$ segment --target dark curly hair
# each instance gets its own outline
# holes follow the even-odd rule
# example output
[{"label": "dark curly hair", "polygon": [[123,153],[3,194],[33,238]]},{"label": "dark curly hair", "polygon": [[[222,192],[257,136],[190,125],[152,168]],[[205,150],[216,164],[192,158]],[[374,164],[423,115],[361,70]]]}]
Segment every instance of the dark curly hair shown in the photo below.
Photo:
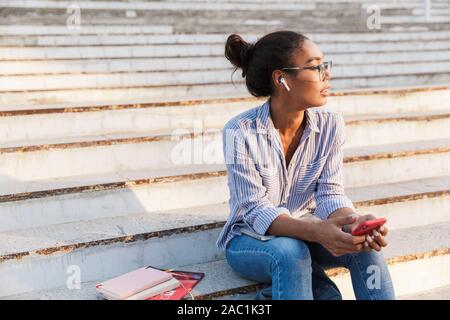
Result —
[{"label": "dark curly hair", "polygon": [[301,48],[304,41],[309,39],[307,37],[299,33],[291,31],[278,31],[266,35],[260,39],[255,43],[249,43],[243,40],[242,37],[236,34],[231,34],[226,41],[225,50],[225,56],[235,67],[235,71],[242,68],[242,77],[244,77],[248,91],[255,97],[265,97],[273,94],[272,74],[274,70],[280,69],[291,64],[292,56],[295,50]]}]

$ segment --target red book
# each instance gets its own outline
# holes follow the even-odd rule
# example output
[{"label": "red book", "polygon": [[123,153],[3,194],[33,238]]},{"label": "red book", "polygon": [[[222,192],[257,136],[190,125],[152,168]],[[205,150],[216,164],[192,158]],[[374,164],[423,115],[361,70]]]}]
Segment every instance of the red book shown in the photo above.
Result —
[{"label": "red book", "polygon": [[180,300],[184,298],[197,284],[201,280],[202,280],[205,274],[203,273],[186,271],[170,270],[158,269],[169,273],[182,284],[180,286],[174,289],[146,299],[147,300]]}]

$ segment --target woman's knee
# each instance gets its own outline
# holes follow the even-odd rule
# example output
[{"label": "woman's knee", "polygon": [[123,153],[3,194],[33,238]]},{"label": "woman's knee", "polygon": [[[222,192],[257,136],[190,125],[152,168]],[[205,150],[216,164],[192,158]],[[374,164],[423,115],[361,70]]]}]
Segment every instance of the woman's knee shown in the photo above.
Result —
[{"label": "woman's knee", "polygon": [[382,252],[380,251],[370,250],[372,251],[366,252],[361,252],[357,255],[360,261],[364,261],[366,265],[386,265],[386,261],[384,256]]},{"label": "woman's knee", "polygon": [[261,246],[261,242],[246,236],[236,236],[231,242],[226,251],[226,260],[234,272],[243,277],[253,281],[262,282],[271,282],[271,274],[270,270],[273,259],[271,254]]},{"label": "woman's knee", "polygon": [[293,263],[298,264],[299,261],[311,265],[311,257],[309,249],[307,245],[301,240],[293,238],[287,237],[277,237],[276,240],[271,243],[271,250],[274,257],[279,263],[285,264],[289,264]]},{"label": "woman's knee", "polygon": [[389,269],[385,258],[382,252],[378,252],[374,250],[369,251],[371,252],[361,252],[357,254],[353,254],[348,257],[346,267],[351,270],[353,266],[353,268],[360,269],[360,271],[367,276],[373,275],[374,276],[380,276],[380,279],[390,280]]}]

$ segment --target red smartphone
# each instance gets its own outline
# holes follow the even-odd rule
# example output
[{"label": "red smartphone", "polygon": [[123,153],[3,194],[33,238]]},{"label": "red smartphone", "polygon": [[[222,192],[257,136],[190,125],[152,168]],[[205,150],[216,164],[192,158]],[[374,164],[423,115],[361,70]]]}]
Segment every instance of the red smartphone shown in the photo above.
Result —
[{"label": "red smartphone", "polygon": [[366,234],[370,233],[373,229],[377,229],[383,225],[387,222],[387,218],[377,218],[379,219],[369,220],[364,222],[357,226],[355,230],[350,233],[354,236],[366,235]]}]

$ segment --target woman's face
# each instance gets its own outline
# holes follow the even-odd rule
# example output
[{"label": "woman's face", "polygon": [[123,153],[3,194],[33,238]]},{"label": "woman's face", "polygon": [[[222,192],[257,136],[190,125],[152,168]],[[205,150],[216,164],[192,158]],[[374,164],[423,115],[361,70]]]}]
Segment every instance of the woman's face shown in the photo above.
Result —
[{"label": "woman's face", "polygon": [[[283,72],[285,79],[291,90],[287,93],[290,97],[302,105],[314,107],[326,104],[328,95],[329,81],[331,78],[331,74],[329,70],[324,70],[321,78],[318,70],[303,69],[297,71]],[[313,42],[309,40],[305,40],[301,48],[295,52],[292,61],[292,66],[287,67],[312,67],[320,65],[324,62],[324,58],[323,54],[317,45]],[[281,90],[285,90],[285,88],[281,86]]]}]

